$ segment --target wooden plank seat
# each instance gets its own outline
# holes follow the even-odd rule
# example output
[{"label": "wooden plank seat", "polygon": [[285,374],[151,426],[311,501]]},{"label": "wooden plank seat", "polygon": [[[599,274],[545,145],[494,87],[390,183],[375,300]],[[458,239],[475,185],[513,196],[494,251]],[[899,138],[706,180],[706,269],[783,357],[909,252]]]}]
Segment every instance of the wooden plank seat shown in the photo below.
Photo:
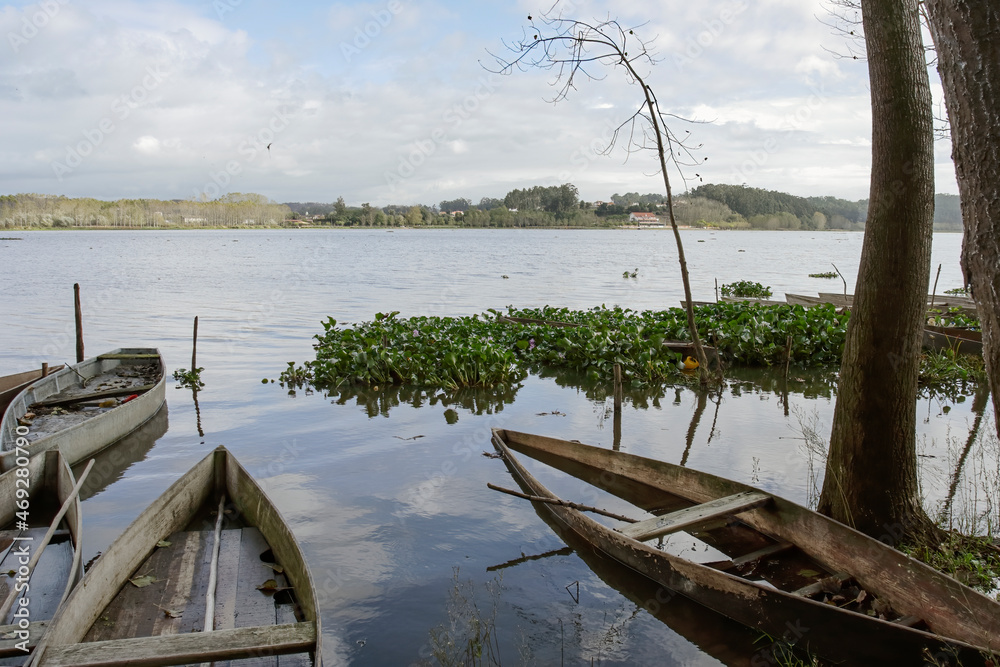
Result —
[{"label": "wooden plank seat", "polygon": [[[19,657],[24,658],[25,652],[17,645],[24,641],[18,633],[24,631],[18,624],[0,626],[0,658]],[[50,622],[49,620],[31,622],[27,628],[28,638],[28,648],[33,650],[41,639]]]},{"label": "wooden plank seat", "polygon": [[619,529],[620,533],[638,541],[643,541],[706,524],[721,517],[741,513],[762,506],[771,500],[770,495],[757,491],[746,491],[638,522]]},{"label": "wooden plank seat", "polygon": [[263,656],[274,656],[308,651],[316,645],[316,630],[314,622],[298,622],[290,624],[216,630],[209,633],[195,632],[147,637],[87,642],[62,646],[49,646],[46,650],[47,665],[73,667],[109,667],[113,666],[148,667],[209,662],[215,660],[233,660]]}]

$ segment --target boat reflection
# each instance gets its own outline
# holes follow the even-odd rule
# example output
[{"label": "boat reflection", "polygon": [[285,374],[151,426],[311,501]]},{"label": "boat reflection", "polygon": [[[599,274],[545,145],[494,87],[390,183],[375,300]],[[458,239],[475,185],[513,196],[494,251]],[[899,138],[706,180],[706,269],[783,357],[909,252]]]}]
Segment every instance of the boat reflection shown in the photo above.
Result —
[{"label": "boat reflection", "polygon": [[[139,428],[121,440],[98,453],[94,458],[95,464],[80,491],[80,501],[96,496],[115,482],[123,477],[126,470],[134,464],[145,459],[156,442],[168,431],[168,409],[166,400],[156,414]],[[73,468],[74,475],[78,475],[88,462],[84,461]]]}]

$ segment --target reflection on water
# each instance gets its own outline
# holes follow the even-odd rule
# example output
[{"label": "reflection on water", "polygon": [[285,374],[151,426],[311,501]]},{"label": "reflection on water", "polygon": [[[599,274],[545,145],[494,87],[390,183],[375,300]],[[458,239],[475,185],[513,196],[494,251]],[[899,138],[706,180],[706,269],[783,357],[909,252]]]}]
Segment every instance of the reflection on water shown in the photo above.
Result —
[{"label": "reflection on water", "polygon": [[[154,445],[168,431],[168,408],[166,400],[154,416],[137,429],[113,445],[104,449],[94,457],[95,464],[80,490],[81,501],[98,495],[124,476],[126,470],[134,464],[145,459]],[[86,466],[89,459],[78,464],[73,471],[78,476]]]},{"label": "reflection on water", "polygon": [[[344,388],[329,396],[260,383],[276,376],[291,362],[313,357],[313,337],[329,315],[341,322],[369,320],[377,313],[403,309],[405,315],[467,315],[508,305],[588,308],[601,304],[657,310],[683,299],[671,236],[657,233],[488,230],[368,232],[355,230],[227,232],[25,232],[24,240],[0,249],[6,280],[0,292],[4,328],[0,375],[73,357],[73,282],[81,282],[88,350],[153,344],[160,348],[170,371],[191,359],[191,317],[199,316],[198,360],[207,386],[196,394],[172,389],[168,429],[166,408],[144,428],[102,453],[84,492],[85,561],[106,547],[144,507],[218,444],[228,447],[269,493],[301,542],[323,605],[325,664],[407,665],[430,658],[429,630],[446,623],[456,565],[488,603],[487,583],[503,576],[495,628],[505,664],[518,664],[521,646],[530,646],[537,664],[744,664],[755,655],[726,620],[702,614],[675,596],[660,614],[645,604],[657,591],[633,591],[557,537],[525,501],[500,497],[485,486],[508,479],[502,462],[484,458],[493,426],[612,446],[612,387],[566,371],[543,371],[501,390],[430,391],[404,387]],[[824,469],[822,458],[832,416],[837,375],[791,368],[786,382],[782,369],[729,370],[729,385],[708,395],[685,383],[641,389],[624,386],[620,449],[746,482],[805,504]],[[923,393],[917,406],[922,493],[930,509],[949,509],[953,517],[985,517],[986,499],[1000,497],[1000,455],[987,398]],[[834,261],[851,279],[860,257],[861,234],[728,233],[685,231],[695,299],[713,298],[714,283],[750,279],[770,285],[776,294],[828,292],[828,284],[805,273]],[[960,286],[960,235],[934,235],[934,263],[945,262],[940,288]],[[621,280],[621,256],[641,270],[638,280]],[[43,272],[37,271],[37,257],[50,257]]]}]

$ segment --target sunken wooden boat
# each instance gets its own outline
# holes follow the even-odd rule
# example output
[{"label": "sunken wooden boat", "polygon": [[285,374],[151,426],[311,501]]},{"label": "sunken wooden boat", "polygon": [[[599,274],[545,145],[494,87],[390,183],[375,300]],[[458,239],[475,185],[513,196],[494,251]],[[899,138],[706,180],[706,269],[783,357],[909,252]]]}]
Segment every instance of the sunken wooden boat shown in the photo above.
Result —
[{"label": "sunken wooden boat", "polygon": [[304,558],[291,531],[269,499],[228,450],[220,447],[203,459],[151,504],[92,565],[58,612],[37,650],[34,665],[173,665],[256,658],[255,665],[291,664],[321,665],[321,630],[315,589]]},{"label": "sunken wooden boat", "polygon": [[59,448],[71,466],[86,459],[132,432],[153,416],[165,400],[166,375],[162,358],[156,348],[120,348],[63,369],[36,381],[13,399],[0,424],[2,447],[0,454],[0,470],[5,471],[13,468],[15,455],[13,451],[19,425],[27,428],[28,450],[32,456],[50,449]]},{"label": "sunken wooden boat", "polygon": [[[82,525],[77,483],[69,466],[57,449],[32,458],[24,457],[21,468],[0,475],[0,566],[1,572],[30,572],[24,581],[8,574],[0,577],[0,656],[4,664],[25,664],[60,605],[80,579],[82,551],[81,547]],[[20,470],[28,470],[27,475],[19,474]]]},{"label": "sunken wooden boat", "polygon": [[951,352],[957,354],[983,355],[982,331],[953,327],[943,327],[927,325],[924,329],[923,338],[923,349]]},{"label": "sunken wooden boat", "polygon": [[37,380],[63,368],[62,364],[50,369],[47,364],[38,369],[32,370],[0,377],[0,416],[2,416],[14,398],[25,389]]},{"label": "sunken wooden boat", "polygon": [[[791,637],[801,647],[825,658],[863,664],[921,664],[930,655],[943,664],[983,665],[1000,651],[1000,604],[945,575],[857,531],[789,501],[727,479],[635,455],[547,437],[494,428],[493,444],[524,491],[538,499],[535,510],[548,512],[552,519],[613,559],[661,585],[773,637]],[[655,515],[637,522],[606,525],[561,502],[514,456],[515,450],[626,500]],[[708,549],[705,563],[674,554],[646,542],[681,532],[684,545],[700,540]]]}]

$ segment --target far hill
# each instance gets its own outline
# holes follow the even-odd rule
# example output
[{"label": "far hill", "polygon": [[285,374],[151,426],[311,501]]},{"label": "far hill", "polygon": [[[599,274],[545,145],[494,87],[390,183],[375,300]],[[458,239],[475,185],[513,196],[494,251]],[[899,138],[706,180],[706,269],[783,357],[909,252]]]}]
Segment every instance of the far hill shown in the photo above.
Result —
[{"label": "far hill", "polygon": [[[830,196],[820,197],[801,197],[781,192],[738,185],[716,184],[706,184],[691,190],[687,197],[691,200],[709,200],[725,205],[732,213],[744,218],[750,228],[794,229],[862,229],[867,217],[868,200],[850,201]],[[962,226],[958,195],[937,194],[936,198],[935,215],[935,231],[962,231]]]}]

